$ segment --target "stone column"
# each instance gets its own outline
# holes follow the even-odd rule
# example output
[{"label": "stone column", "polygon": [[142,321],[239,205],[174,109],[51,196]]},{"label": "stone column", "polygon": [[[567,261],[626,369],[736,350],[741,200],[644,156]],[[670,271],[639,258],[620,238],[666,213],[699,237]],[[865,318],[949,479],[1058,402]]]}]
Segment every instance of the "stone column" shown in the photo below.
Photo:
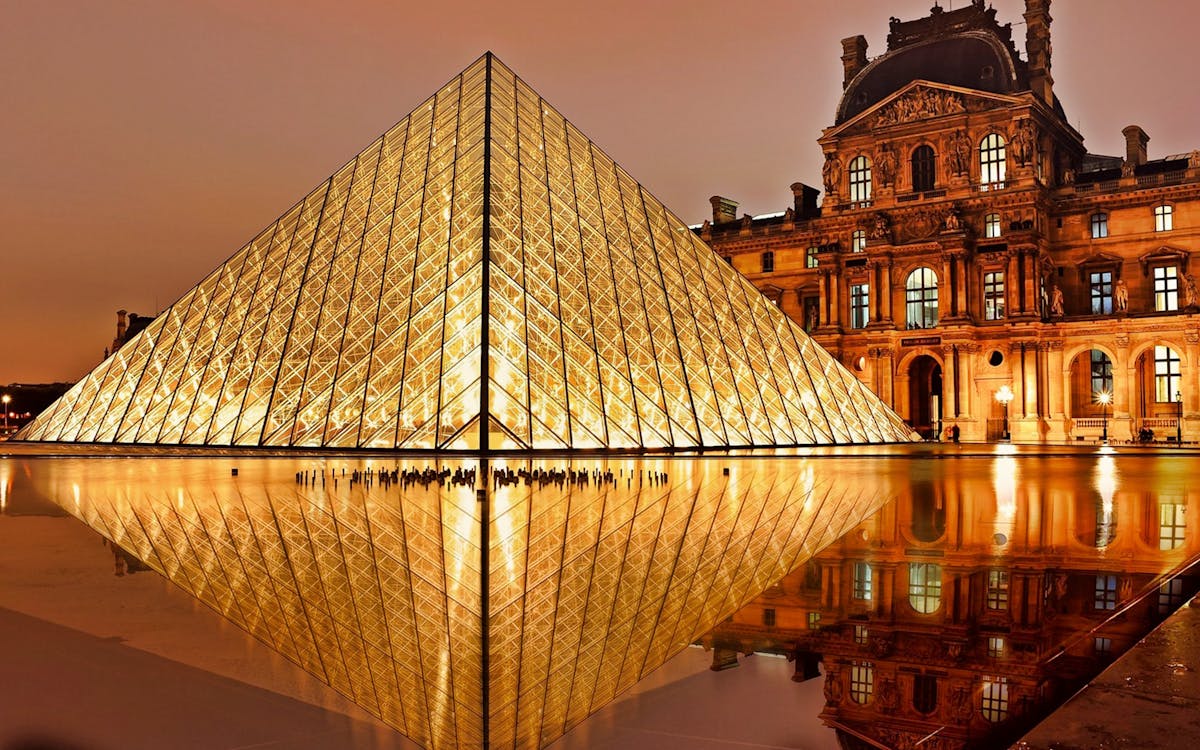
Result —
[{"label": "stone column", "polygon": [[969,296],[971,285],[968,278],[969,266],[966,255],[967,254],[963,253],[958,256],[958,315],[969,318],[971,309]]},{"label": "stone column", "polygon": [[895,410],[896,406],[895,387],[895,361],[893,349],[881,347],[878,351],[878,365],[881,376],[880,381],[880,396],[886,404]]},{"label": "stone column", "polygon": [[942,350],[944,363],[943,370],[943,395],[942,414],[945,421],[955,420],[961,414],[960,379],[960,374],[955,346],[951,345],[943,345]]},{"label": "stone column", "polygon": [[949,305],[947,305],[950,314],[945,317],[955,317],[959,314],[958,309],[958,300],[952,271],[954,263],[954,258],[948,254],[943,254],[941,268],[941,281],[939,285],[940,290],[939,299],[939,305],[941,305],[941,295],[945,295],[948,299]]},{"label": "stone column", "polygon": [[1196,436],[1189,428],[1189,423],[1196,419],[1197,411],[1200,407],[1200,329],[1192,329],[1184,331],[1185,343],[1184,361],[1181,365],[1183,404],[1183,420],[1181,426],[1183,440],[1195,440]]},{"label": "stone column", "polygon": [[1024,414],[1027,418],[1040,416],[1038,412],[1038,371],[1037,367],[1038,355],[1038,347],[1034,345],[1026,345],[1024,363]]},{"label": "stone column", "polygon": [[830,273],[824,269],[819,272],[819,292],[820,302],[818,327],[824,327],[830,325],[830,309],[829,307],[831,298],[830,293]]},{"label": "stone column", "polygon": [[1065,440],[1067,436],[1066,414],[1064,384],[1066,380],[1062,375],[1064,367],[1063,362],[1063,341],[1052,341],[1046,343],[1046,382],[1048,390],[1046,402],[1049,422],[1047,438],[1053,440]]},{"label": "stone column", "polygon": [[[1112,364],[1114,391],[1113,395],[1112,418],[1114,422],[1119,421],[1127,425],[1127,431],[1131,434],[1121,437],[1131,437],[1136,431],[1131,422],[1131,393],[1136,391],[1136,368],[1130,360],[1130,340],[1127,334],[1122,333],[1115,336],[1113,340],[1116,347],[1116,356]],[[1110,438],[1113,434],[1112,425],[1110,424]]]},{"label": "stone column", "polygon": [[895,324],[894,305],[893,272],[894,268],[892,260],[889,258],[884,262],[883,275],[885,294],[886,315],[889,322]]}]

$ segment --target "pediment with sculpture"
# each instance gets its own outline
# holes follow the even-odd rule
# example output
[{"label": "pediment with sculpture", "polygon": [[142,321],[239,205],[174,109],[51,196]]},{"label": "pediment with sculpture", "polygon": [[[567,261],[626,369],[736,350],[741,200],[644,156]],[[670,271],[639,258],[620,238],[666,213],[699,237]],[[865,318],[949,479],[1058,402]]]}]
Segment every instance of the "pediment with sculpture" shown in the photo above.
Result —
[{"label": "pediment with sculpture", "polygon": [[959,114],[979,112],[1012,105],[1019,102],[1013,97],[921,81],[917,81],[849,121],[826,132],[824,138],[833,136],[842,137],[855,134],[872,132],[876,129]]}]

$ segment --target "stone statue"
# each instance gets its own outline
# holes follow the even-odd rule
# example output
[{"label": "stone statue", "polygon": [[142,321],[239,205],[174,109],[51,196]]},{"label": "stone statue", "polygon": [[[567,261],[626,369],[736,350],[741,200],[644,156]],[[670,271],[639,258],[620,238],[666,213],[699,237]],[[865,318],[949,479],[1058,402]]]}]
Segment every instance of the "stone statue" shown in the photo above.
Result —
[{"label": "stone statue", "polygon": [[828,153],[822,170],[822,174],[825,188],[827,195],[836,195],[841,180],[842,170],[842,163],[835,153]]},{"label": "stone statue", "polygon": [[963,131],[958,131],[951,137],[950,148],[950,162],[951,170],[957,175],[966,174],[969,170],[970,166],[972,146],[969,138]]},{"label": "stone statue", "polygon": [[1125,281],[1120,278],[1116,283],[1114,295],[1115,305],[1116,311],[1123,312],[1127,310],[1129,299],[1129,291]]},{"label": "stone statue", "polygon": [[1190,308],[1195,307],[1198,302],[1198,293],[1195,281],[1192,275],[1188,275],[1184,277],[1184,306]]},{"label": "stone statue", "polygon": [[1012,150],[1015,161],[1022,166],[1028,165],[1033,158],[1036,138],[1035,128],[1032,122],[1027,119],[1021,121],[1017,126],[1012,138]]},{"label": "stone statue", "polygon": [[876,152],[875,157],[875,168],[881,185],[886,186],[892,185],[894,180],[897,163],[897,159],[895,153],[889,145],[883,143]]},{"label": "stone statue", "polygon": [[1063,169],[1062,178],[1062,184],[1065,186],[1069,186],[1074,185],[1076,178],[1075,170],[1069,168]]},{"label": "stone statue", "polygon": [[886,678],[880,680],[877,696],[878,704],[881,711],[888,714],[893,713],[899,708],[899,694],[895,682]]},{"label": "stone statue", "polygon": [[1055,284],[1052,288],[1050,298],[1050,312],[1053,317],[1064,317],[1064,295],[1060,288]]},{"label": "stone statue", "polygon": [[823,688],[827,705],[835,705],[841,702],[842,696],[842,686],[839,673],[835,670],[831,670],[827,672],[825,682]]},{"label": "stone statue", "polygon": [[970,720],[973,710],[971,703],[971,694],[969,689],[965,687],[960,686],[954,688],[951,694],[951,709],[952,715],[959,723],[964,723]]},{"label": "stone statue", "polygon": [[948,210],[943,222],[945,230],[949,232],[956,232],[961,230],[961,221],[959,216],[957,207],[951,206]]}]

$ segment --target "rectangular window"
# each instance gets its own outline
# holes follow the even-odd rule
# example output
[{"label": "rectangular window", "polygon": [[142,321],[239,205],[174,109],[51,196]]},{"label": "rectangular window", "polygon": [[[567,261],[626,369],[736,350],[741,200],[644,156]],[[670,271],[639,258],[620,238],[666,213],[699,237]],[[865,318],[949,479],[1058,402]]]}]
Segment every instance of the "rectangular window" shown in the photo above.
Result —
[{"label": "rectangular window", "polygon": [[1104,637],[1094,637],[1094,651],[1096,655],[1101,656],[1110,655],[1112,652],[1112,642],[1110,638]]},{"label": "rectangular window", "polygon": [[1092,394],[1112,394],[1113,390],[1112,362],[1104,352],[1093,348],[1090,353],[1090,378]]},{"label": "rectangular window", "polygon": [[984,225],[984,236],[988,239],[992,239],[1001,237],[1001,222],[1000,215],[996,213],[992,213],[985,216]]},{"label": "rectangular window", "polygon": [[762,622],[765,627],[771,628],[775,627],[776,621],[776,611],[772,608],[764,608],[762,614]]},{"label": "rectangular window", "polygon": [[854,639],[856,644],[863,645],[867,644],[869,637],[869,630],[867,626],[861,625],[854,625]]},{"label": "rectangular window", "polygon": [[1153,279],[1156,311],[1177,311],[1179,306],[1178,294],[1179,288],[1178,269],[1174,266],[1161,266],[1153,268]]},{"label": "rectangular window", "polygon": [[864,329],[869,322],[869,284],[856,284],[850,286],[851,316],[851,327],[855,329]]},{"label": "rectangular window", "polygon": [[1181,361],[1178,354],[1168,346],[1155,346],[1154,350],[1155,384],[1155,401],[1161,403],[1168,403],[1176,401],[1176,395],[1180,392],[1181,382]]},{"label": "rectangular window", "polygon": [[1155,232],[1163,232],[1173,230],[1173,207],[1169,205],[1161,205],[1155,207],[1154,211],[1155,221]]},{"label": "rectangular window", "polygon": [[1108,238],[1108,217],[1107,213],[1101,212],[1091,215],[1091,236],[1093,239]]},{"label": "rectangular window", "polygon": [[873,664],[869,662],[853,662],[850,671],[850,692],[852,700],[856,703],[863,704],[869,702],[873,694]]},{"label": "rectangular window", "polygon": [[1117,602],[1117,577],[1114,575],[1107,575],[1101,574],[1095,576],[1095,588],[1094,609],[1099,610],[1115,610]]},{"label": "rectangular window", "polygon": [[1165,615],[1175,612],[1183,603],[1183,580],[1179,578],[1173,578],[1163,583],[1159,588],[1158,603],[1158,614]]},{"label": "rectangular window", "polygon": [[1182,547],[1185,540],[1185,513],[1186,507],[1183,503],[1162,502],[1159,506],[1159,549],[1165,551]]},{"label": "rectangular window", "polygon": [[819,264],[818,247],[814,246],[806,248],[805,257],[805,267],[809,269],[813,269],[817,268]]},{"label": "rectangular window", "polygon": [[1002,570],[989,570],[986,595],[987,609],[996,611],[1007,610],[1009,605],[1009,574]]},{"label": "rectangular window", "polygon": [[1002,320],[1005,316],[1005,272],[986,272],[984,276],[984,320]]},{"label": "rectangular window", "polygon": [[1110,315],[1113,310],[1113,273],[1109,271],[1089,273],[1089,284],[1092,315]]},{"label": "rectangular window", "polygon": [[988,656],[991,658],[1000,658],[1004,656],[1005,646],[1005,639],[1002,637],[992,636],[987,639]]},{"label": "rectangular window", "polygon": [[821,612],[808,612],[807,619],[808,629],[813,630],[819,630],[821,621]]},{"label": "rectangular window", "polygon": [[872,600],[873,596],[873,576],[871,566],[865,562],[855,562],[853,569],[853,588],[852,595],[854,599],[868,601]]},{"label": "rectangular window", "polygon": [[852,232],[851,247],[852,252],[862,252],[866,250],[867,240],[866,231],[859,229]]},{"label": "rectangular window", "polygon": [[762,252],[761,259],[762,272],[766,273],[773,272],[775,267],[774,260],[774,252]]}]

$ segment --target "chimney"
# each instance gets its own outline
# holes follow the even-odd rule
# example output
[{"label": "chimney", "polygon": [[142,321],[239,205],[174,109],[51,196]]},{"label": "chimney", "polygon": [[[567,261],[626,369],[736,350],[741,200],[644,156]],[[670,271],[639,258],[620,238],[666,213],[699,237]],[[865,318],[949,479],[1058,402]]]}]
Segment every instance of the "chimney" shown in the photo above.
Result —
[{"label": "chimney", "polygon": [[794,207],[795,215],[798,220],[806,220],[819,217],[819,211],[817,203],[820,191],[797,181],[790,186],[794,196]]},{"label": "chimney", "polygon": [[1150,138],[1141,127],[1133,124],[1121,130],[1126,140],[1126,163],[1135,166],[1145,165],[1148,159],[1147,145]]},{"label": "chimney", "polygon": [[867,53],[868,45],[864,35],[853,36],[842,40],[843,53],[842,57],[844,73],[843,89],[847,88],[852,79],[867,65]]},{"label": "chimney", "polygon": [[1052,0],[1025,0],[1026,10],[1024,14],[1027,28],[1026,47],[1031,91],[1047,105],[1053,106],[1053,79],[1051,73],[1051,51],[1050,28],[1052,20],[1049,10]]},{"label": "chimney", "polygon": [[121,309],[116,312],[117,314],[116,341],[124,341],[127,328],[127,320],[126,322],[127,310]]},{"label": "chimney", "polygon": [[713,212],[713,219],[712,223],[715,225],[736,220],[737,218],[737,210],[739,205],[737,202],[721,196],[711,196],[710,201]]}]

